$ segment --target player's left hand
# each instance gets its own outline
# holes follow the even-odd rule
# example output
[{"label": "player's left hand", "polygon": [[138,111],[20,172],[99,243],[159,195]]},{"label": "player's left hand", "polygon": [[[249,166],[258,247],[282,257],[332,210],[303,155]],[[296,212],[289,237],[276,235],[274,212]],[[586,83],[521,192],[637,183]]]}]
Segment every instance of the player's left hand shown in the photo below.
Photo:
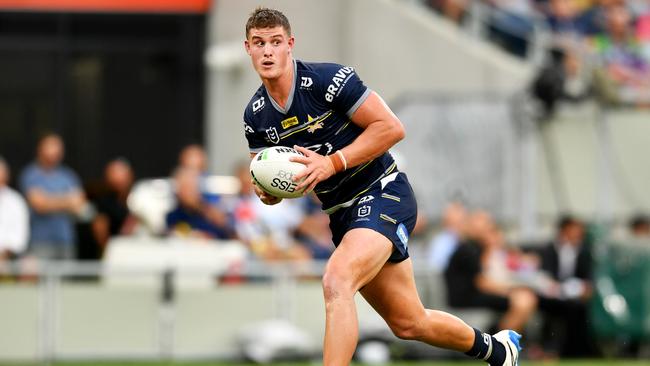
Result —
[{"label": "player's left hand", "polygon": [[310,150],[303,147],[294,145],[294,149],[295,149],[305,155],[301,156],[292,157],[290,161],[301,163],[305,165],[306,167],[301,173],[294,176],[292,181],[296,182],[303,181],[296,186],[296,190],[302,191],[305,195],[311,192],[319,182],[323,181],[335,174],[335,170],[331,160],[327,157]]}]

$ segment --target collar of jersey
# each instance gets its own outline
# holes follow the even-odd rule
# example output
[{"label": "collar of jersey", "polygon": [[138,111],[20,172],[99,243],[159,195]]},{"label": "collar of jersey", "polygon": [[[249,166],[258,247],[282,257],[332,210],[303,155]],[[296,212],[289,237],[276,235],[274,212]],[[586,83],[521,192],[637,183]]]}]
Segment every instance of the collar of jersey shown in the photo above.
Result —
[{"label": "collar of jersey", "polygon": [[282,108],[273,98],[267,90],[265,90],[273,107],[282,114],[286,114],[289,110],[292,104],[294,97],[296,85],[297,75],[297,66],[296,61],[297,60],[293,59],[294,72],[291,87],[285,108]]}]

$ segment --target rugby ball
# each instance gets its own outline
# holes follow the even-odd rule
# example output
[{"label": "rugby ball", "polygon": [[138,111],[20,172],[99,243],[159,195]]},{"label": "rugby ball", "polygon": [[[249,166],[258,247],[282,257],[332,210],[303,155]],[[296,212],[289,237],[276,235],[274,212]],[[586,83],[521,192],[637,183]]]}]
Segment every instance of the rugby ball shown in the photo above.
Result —
[{"label": "rugby ball", "polygon": [[266,192],[274,196],[284,198],[294,198],[301,197],[303,192],[295,189],[298,183],[293,181],[293,177],[304,169],[306,165],[296,162],[290,161],[290,158],[304,155],[293,148],[281,146],[276,146],[267,148],[259,152],[252,160],[250,166],[251,175],[256,185]]}]

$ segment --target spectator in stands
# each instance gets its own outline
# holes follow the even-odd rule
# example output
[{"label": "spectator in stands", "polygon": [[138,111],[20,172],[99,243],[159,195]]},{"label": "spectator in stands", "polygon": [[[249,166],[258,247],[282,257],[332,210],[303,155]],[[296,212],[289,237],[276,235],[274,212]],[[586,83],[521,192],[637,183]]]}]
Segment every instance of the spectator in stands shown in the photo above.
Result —
[{"label": "spectator in stands", "polygon": [[455,23],[460,24],[463,22],[467,14],[467,9],[469,5],[469,0],[430,0],[428,3],[431,7]]},{"label": "spectator in stands", "polygon": [[583,26],[583,31],[586,36],[593,36],[605,32],[607,27],[606,22],[607,24],[607,9],[612,6],[626,6],[626,0],[596,0],[592,6],[581,13],[580,21]]},{"label": "spectator in stands", "polygon": [[128,235],[132,233],[135,227],[136,221],[134,217],[130,214],[127,204],[127,199],[133,183],[134,177],[132,168],[128,161],[122,158],[118,158],[111,161],[106,165],[104,173],[104,191],[95,198],[94,202],[98,212],[92,224],[93,235],[102,254],[110,237],[118,235]]},{"label": "spectator in stands", "polygon": [[[248,245],[251,250],[258,258],[269,261],[278,260],[306,260],[311,258],[311,251],[295,239],[294,234],[304,220],[305,216],[303,208],[305,198],[288,200],[284,200],[280,203],[272,206],[265,205],[255,195],[251,176],[249,170],[249,162],[247,161],[239,164],[236,168],[236,175],[240,182],[240,191],[233,209],[234,224],[239,238]],[[320,239],[321,230],[306,230],[301,233],[307,235],[314,234]],[[317,254],[324,256],[322,252]],[[315,244],[320,245],[320,241]]]},{"label": "spectator in stands", "polygon": [[583,245],[584,237],[584,224],[573,216],[567,215],[559,219],[557,226],[557,233],[556,238],[541,251],[542,269],[546,271],[563,286],[562,293],[564,298],[588,298],[591,294],[591,285],[592,265],[591,254],[588,247]]},{"label": "spectator in stands", "polygon": [[650,217],[644,214],[637,214],[631,218],[628,225],[631,236],[635,238],[644,239],[650,239]]},{"label": "spectator in stands", "polygon": [[589,330],[588,317],[588,302],[592,294],[592,258],[588,246],[584,244],[584,226],[582,222],[573,216],[568,215],[560,218],[558,222],[556,238],[541,250],[541,256],[542,270],[546,271],[557,283],[555,295],[540,300],[540,307],[546,311],[547,316],[545,328],[548,336],[552,334],[560,355],[564,357],[579,356],[593,356],[595,351]]},{"label": "spectator in stands", "polygon": [[25,168],[20,177],[20,189],[26,197],[30,208],[30,218],[31,226],[29,250],[35,257],[42,259],[70,260],[76,257],[74,224],[75,218],[86,221],[92,219],[93,209],[86,199],[77,176],[71,169],[61,164],[64,154],[64,142],[58,134],[48,133],[41,138],[38,143],[36,160]]},{"label": "spectator in stands", "polygon": [[429,267],[438,273],[442,273],[446,270],[449,260],[454,253],[458,245],[463,239],[463,230],[466,225],[467,214],[464,206],[458,202],[452,202],[445,208],[442,219],[442,228],[434,237],[429,245],[427,258]]},{"label": "spectator in stands", "polygon": [[574,0],[550,0],[548,6],[546,16],[549,27],[554,34],[555,40],[555,44],[562,44],[567,47],[576,46],[580,43],[586,32],[586,25],[584,19],[580,17],[579,8],[579,4]]},{"label": "spectator in stands", "polygon": [[585,99],[590,93],[590,82],[585,74],[583,62],[578,57],[574,50],[558,47],[554,47],[549,52],[547,61],[545,65],[539,72],[531,86],[532,95],[540,102],[541,108],[539,117],[542,121],[553,116],[558,103],[564,101],[578,102]]},{"label": "spectator in stands", "polygon": [[206,202],[201,193],[200,187],[201,177],[200,172],[194,169],[179,167],[175,173],[174,180],[176,190],[177,204],[175,208],[167,214],[166,219],[167,228],[170,233],[181,236],[187,236],[217,239],[228,239],[233,237],[233,233],[231,229],[229,219],[226,213],[217,207]]},{"label": "spectator in stands", "polygon": [[636,26],[636,36],[640,43],[641,47],[641,52],[645,60],[650,60],[650,3],[646,2],[646,7],[639,15],[637,19]]},{"label": "spectator in stands", "polygon": [[181,151],[179,155],[178,168],[192,169],[200,173],[200,188],[203,199],[206,202],[213,205],[219,205],[220,197],[217,193],[210,192],[207,182],[208,172],[208,160],[207,155],[203,147],[198,144],[191,144],[184,147]]},{"label": "spectator in stands", "polygon": [[0,156],[0,268],[7,260],[13,260],[26,251],[28,243],[29,225],[29,213],[26,203],[20,194],[9,187],[8,186],[10,175],[9,167],[4,159]]},{"label": "spectator in stands", "polygon": [[179,167],[184,168],[193,169],[202,173],[207,172],[207,156],[202,146],[197,144],[191,144],[184,147],[181,151],[179,155],[179,159],[178,163]]},{"label": "spectator in stands", "polygon": [[320,260],[324,260],[329,258],[333,252],[334,248],[331,232],[329,226],[329,216],[321,210],[321,204],[315,194],[311,194],[303,200],[303,211],[304,215],[301,222],[295,230],[295,236],[298,242],[307,249],[312,259]]},{"label": "spectator in stands", "polygon": [[537,296],[529,289],[525,287],[514,286],[497,280],[489,274],[488,264],[499,240],[495,235],[497,231],[489,215],[484,212],[477,212],[470,215],[466,241],[459,245],[451,258],[445,274],[449,305],[458,308],[482,308],[491,309],[503,313],[498,325],[499,329],[514,329],[521,332],[537,307]]},{"label": "spectator in stands", "polygon": [[535,11],[532,3],[528,0],[488,0],[488,2],[493,8],[489,29],[490,37],[512,54],[522,57],[526,57],[528,50],[528,44],[533,33]]},{"label": "spectator in stands", "polygon": [[650,60],[644,54],[639,40],[636,36],[632,23],[631,15],[625,5],[612,5],[607,8],[606,17],[607,31],[594,37],[590,42],[594,54],[596,90],[600,98],[605,102],[616,105],[645,105],[650,104]]},{"label": "spectator in stands", "polygon": [[507,246],[503,232],[498,227],[494,226],[487,234],[485,240],[487,243],[484,264],[484,268],[485,276],[492,280],[500,283],[504,286],[509,288],[522,287],[527,287],[533,290],[539,288],[548,279],[542,278],[538,275],[539,263],[539,257],[523,252],[518,248]]}]

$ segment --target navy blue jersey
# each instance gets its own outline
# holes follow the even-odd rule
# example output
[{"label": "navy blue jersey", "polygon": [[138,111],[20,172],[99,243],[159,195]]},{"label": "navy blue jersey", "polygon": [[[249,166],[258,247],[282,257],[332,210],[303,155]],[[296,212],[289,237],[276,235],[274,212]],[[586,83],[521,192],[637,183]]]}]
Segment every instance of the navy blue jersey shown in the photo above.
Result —
[{"label": "navy blue jersey", "polygon": [[[298,145],[312,150],[322,155],[329,155],[350,144],[362,133],[363,129],[351,122],[350,117],[366,99],[371,92],[360,79],[353,68],[331,63],[310,63],[294,60],[294,81],[285,108],[280,107],[267,92],[263,85],[258,89],[244,111],[244,123],[245,133],[251,153],[256,153],[270,146],[289,146]],[[379,157],[335,175],[317,185],[315,191],[322,203],[325,211],[332,211],[336,206],[346,204],[363,193],[374,183],[396,170],[395,162],[389,153],[385,153]]]}]

